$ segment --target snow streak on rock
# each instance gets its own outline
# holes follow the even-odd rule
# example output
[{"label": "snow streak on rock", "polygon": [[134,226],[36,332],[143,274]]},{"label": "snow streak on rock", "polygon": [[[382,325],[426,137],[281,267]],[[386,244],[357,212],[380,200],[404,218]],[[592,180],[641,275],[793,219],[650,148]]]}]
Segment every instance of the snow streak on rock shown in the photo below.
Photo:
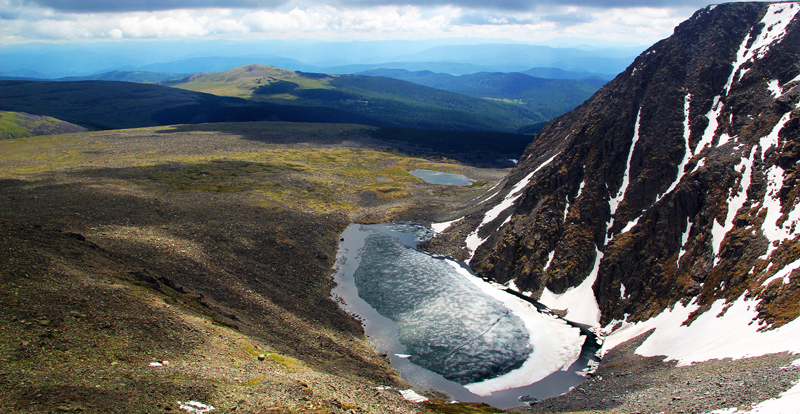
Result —
[{"label": "snow streak on rock", "polygon": [[738,81],[748,70],[739,71],[745,63],[755,59],[761,59],[769,50],[771,45],[782,40],[785,35],[786,28],[800,9],[797,3],[776,3],[770,5],[767,12],[760,23],[763,27],[760,34],[752,41],[753,31],[744,39],[739,48],[734,66],[725,87],[725,95],[729,93],[734,81]]},{"label": "snow streak on rock", "polygon": [[690,234],[692,229],[693,223],[692,224],[687,216],[686,222],[687,221],[686,229],[682,235],[681,240],[681,248],[678,257],[677,261],[679,262],[682,257],[686,252],[686,244],[688,243]]},{"label": "snow streak on rock", "polygon": [[[721,102],[721,96],[715,96],[712,106],[706,116],[709,122],[700,141],[698,143],[693,154],[699,154],[704,148],[712,143],[717,129],[719,125],[719,118],[724,106]],[[695,168],[696,171],[700,166],[700,162]]]},{"label": "snow streak on rock", "polygon": [[773,129],[770,134],[760,139],[760,143],[762,154],[762,161],[764,160],[766,152],[770,149],[774,147],[778,146],[779,140],[779,134],[785,125],[791,118],[791,112],[787,112],[787,113],[783,115],[779,121]]},{"label": "snow streak on rock", "polygon": [[656,204],[665,195],[673,191],[680,182],[684,175],[684,171],[686,166],[693,156],[694,155],[690,144],[690,136],[691,132],[690,125],[690,114],[691,94],[687,94],[685,98],[684,107],[684,134],[685,150],[684,157],[678,167],[677,177],[666,191],[657,197]]},{"label": "snow streak on rock", "polygon": [[555,254],[555,249],[552,249],[548,255],[548,259],[543,269],[543,272],[547,272],[551,264]]},{"label": "snow streak on rock", "polygon": [[[528,185],[535,174],[554,160],[558,154],[556,154],[539,165],[536,169],[521,180],[512,188],[501,202],[485,213],[484,217],[479,226],[466,237],[466,245],[469,251],[469,258],[466,263],[469,263],[478,247],[485,242],[488,238],[480,238],[477,233],[488,223],[494,220],[503,212],[512,206],[517,199],[522,195],[524,188]],[[502,225],[506,224],[509,220],[505,220]]]},{"label": "snow streak on rock", "polygon": [[619,205],[624,198],[626,192],[630,181],[630,173],[632,158],[637,141],[638,143],[641,117],[641,107],[637,113],[634,130],[634,133],[629,151],[622,183],[615,197],[611,198],[609,201],[610,216],[611,216],[609,223],[607,225],[605,245],[613,238],[613,235],[608,235],[608,231],[613,227],[614,221],[614,215]]},{"label": "snow streak on rock", "polygon": [[728,209],[726,218],[722,226],[715,218],[712,231],[712,238],[713,236],[712,246],[715,258],[714,265],[716,266],[720,260],[719,256],[721,244],[725,236],[734,226],[736,217],[738,212],[744,205],[747,200],[747,191],[750,185],[752,177],[751,173],[756,150],[756,148],[753,148],[749,158],[743,158],[740,164],[735,168],[742,174],[739,184],[739,190],[728,198],[727,203]]},{"label": "snow streak on rock", "polygon": [[626,163],[626,169],[624,173],[622,183],[615,197],[609,200],[610,214],[614,215],[620,203],[624,198],[624,196],[630,181],[630,173],[632,158],[635,148],[635,146],[639,138],[639,132],[641,112],[641,107],[636,118],[634,132]]},{"label": "snow streak on rock", "polygon": [[775,280],[782,279],[782,283],[787,284],[790,282],[789,277],[794,270],[800,269],[800,258],[792,263],[786,266],[778,272],[764,281],[761,286],[767,286]]}]

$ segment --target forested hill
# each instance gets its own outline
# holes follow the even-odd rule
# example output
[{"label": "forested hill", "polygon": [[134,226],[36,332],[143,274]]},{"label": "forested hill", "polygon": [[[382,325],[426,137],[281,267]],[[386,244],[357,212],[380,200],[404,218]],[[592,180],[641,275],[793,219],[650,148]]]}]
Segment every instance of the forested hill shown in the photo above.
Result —
[{"label": "forested hill", "polygon": [[112,81],[0,81],[0,110],[23,112],[53,117],[94,129],[128,128],[186,123],[216,122],[274,121],[356,123],[367,125],[438,130],[512,132],[548,119],[544,116],[519,105],[482,99],[392,79],[349,75],[335,76],[287,71],[265,66],[251,65],[226,72],[196,75],[160,85]]},{"label": "forested hill", "polygon": [[[355,75],[332,75],[291,71],[264,65],[247,65],[223,72],[205,73],[162,83],[172,87],[283,105],[324,107],[355,112],[395,126],[416,127],[439,129],[488,130],[509,132],[552,118],[551,114],[518,104],[494,101],[390,78]],[[445,127],[436,128],[435,123],[439,123]]]},{"label": "forested hill", "polygon": [[[588,76],[581,79],[568,79],[564,78],[554,79],[533,76],[523,73],[484,72],[471,74],[457,75],[427,71],[410,71],[399,69],[379,69],[360,73],[369,76],[384,76],[471,96],[515,103],[523,106],[549,119],[562,115],[581,104],[608,81],[598,76]],[[565,76],[567,72],[554,69],[550,71],[555,75]]]}]

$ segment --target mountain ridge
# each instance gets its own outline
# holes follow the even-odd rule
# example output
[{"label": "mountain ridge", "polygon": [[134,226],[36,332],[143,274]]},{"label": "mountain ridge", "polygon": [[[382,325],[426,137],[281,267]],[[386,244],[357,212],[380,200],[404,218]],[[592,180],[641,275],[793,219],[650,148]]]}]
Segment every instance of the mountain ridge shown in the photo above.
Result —
[{"label": "mountain ridge", "polygon": [[[789,275],[797,266],[794,239],[795,171],[798,119],[792,115],[800,95],[797,81],[800,40],[797,19],[790,22],[781,16],[794,15],[798,3],[736,3],[704,8],[675,29],[675,34],[649,48],[627,69],[584,104],[547,125],[531,145],[498,194],[447,232],[441,242],[442,249],[466,259],[479,274],[528,292],[554,308],[565,305],[564,293],[582,291],[584,301],[597,301],[592,309],[574,310],[572,317],[596,326],[618,321],[644,321],[679,303],[695,302],[698,306],[690,320],[698,317],[718,300],[758,299],[758,320],[777,328],[799,316],[797,281]],[[782,279],[784,284],[766,283]]]}]

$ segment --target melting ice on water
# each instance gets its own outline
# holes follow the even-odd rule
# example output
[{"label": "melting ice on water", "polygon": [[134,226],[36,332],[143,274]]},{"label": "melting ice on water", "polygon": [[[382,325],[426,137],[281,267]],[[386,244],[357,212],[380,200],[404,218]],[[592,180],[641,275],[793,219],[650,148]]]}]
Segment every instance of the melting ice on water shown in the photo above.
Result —
[{"label": "melting ice on water", "polygon": [[[334,294],[343,298],[349,310],[366,319],[365,330],[380,351],[392,354],[403,354],[403,358],[394,358],[393,363],[403,372],[405,367],[416,372],[422,367],[466,388],[473,397],[528,386],[558,371],[568,369],[579,356],[585,338],[578,329],[550,315],[540,313],[528,302],[502,291],[483,281],[458,262],[424,253],[413,248],[420,241],[433,235],[432,230],[416,225],[404,223],[372,226],[352,225],[344,232]],[[547,391],[554,396],[581,381],[570,377],[568,386],[559,392]]]}]

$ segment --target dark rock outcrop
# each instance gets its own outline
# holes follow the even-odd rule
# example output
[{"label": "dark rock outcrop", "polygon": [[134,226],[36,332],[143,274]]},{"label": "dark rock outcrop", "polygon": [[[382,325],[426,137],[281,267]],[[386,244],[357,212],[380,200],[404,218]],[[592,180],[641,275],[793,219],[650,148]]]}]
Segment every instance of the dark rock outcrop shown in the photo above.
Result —
[{"label": "dark rock outcrop", "polygon": [[[693,300],[703,308],[721,297],[731,300],[747,295],[760,297],[759,318],[777,327],[799,316],[800,282],[791,272],[800,256],[800,243],[796,239],[800,217],[799,201],[800,119],[800,16],[798,3],[734,3],[705,7],[675,29],[674,35],[654,45],[638,57],[630,67],[574,111],[552,121],[529,147],[501,189],[427,247],[467,260],[477,273],[502,283],[511,282],[538,298],[545,290],[559,294],[591,277],[602,325],[616,319],[643,320],[680,301]],[[765,281],[782,270],[787,274],[765,285]],[[467,240],[458,248],[452,248],[454,239]]]}]

